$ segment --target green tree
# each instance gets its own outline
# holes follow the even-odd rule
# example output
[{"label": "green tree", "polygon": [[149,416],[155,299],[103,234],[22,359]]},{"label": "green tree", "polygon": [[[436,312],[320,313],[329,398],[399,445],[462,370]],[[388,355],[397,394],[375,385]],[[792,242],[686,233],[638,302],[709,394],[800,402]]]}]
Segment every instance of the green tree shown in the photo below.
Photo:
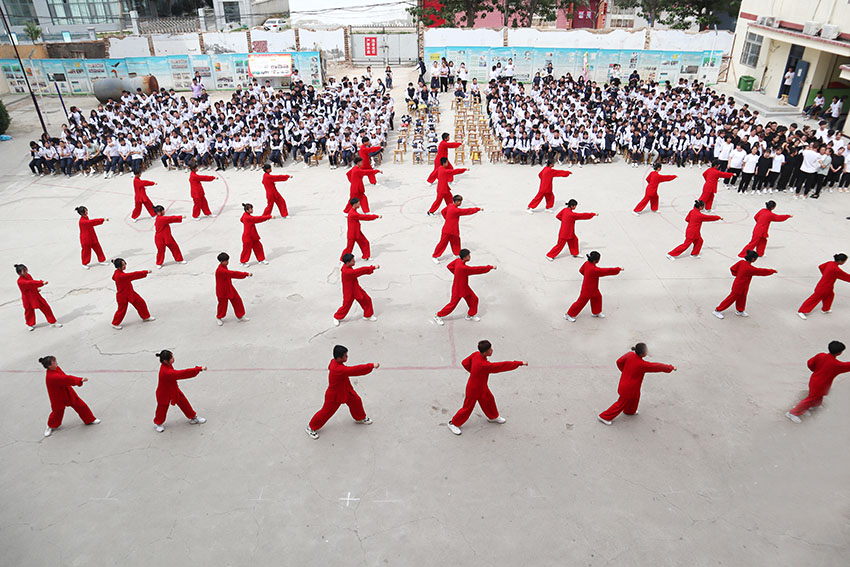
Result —
[{"label": "green tree", "polygon": [[458,25],[464,27],[472,27],[478,13],[491,11],[491,0],[441,0],[431,1],[427,0],[421,3],[417,2],[417,6],[408,8],[408,12],[421,20],[427,26],[434,26],[437,22],[442,21],[441,27],[454,27]]},{"label": "green tree", "polygon": [[701,30],[705,30],[718,21],[717,13],[726,12],[736,15],[740,9],[741,0],[701,0],[675,1],[667,0],[665,9],[666,13],[662,22],[676,29],[687,29],[695,22]]},{"label": "green tree", "polygon": [[27,37],[34,43],[41,37],[42,33],[42,29],[36,25],[36,23],[32,21],[28,21],[24,27],[24,32]]},{"label": "green tree", "polygon": [[659,18],[661,14],[667,7],[671,3],[670,0],[616,0],[616,6],[624,8],[638,8],[638,15],[647,20],[651,28],[654,27],[655,23],[659,22]]},{"label": "green tree", "polygon": [[7,130],[10,124],[11,119],[6,108],[4,103],[0,100],[0,135],[4,134]]}]

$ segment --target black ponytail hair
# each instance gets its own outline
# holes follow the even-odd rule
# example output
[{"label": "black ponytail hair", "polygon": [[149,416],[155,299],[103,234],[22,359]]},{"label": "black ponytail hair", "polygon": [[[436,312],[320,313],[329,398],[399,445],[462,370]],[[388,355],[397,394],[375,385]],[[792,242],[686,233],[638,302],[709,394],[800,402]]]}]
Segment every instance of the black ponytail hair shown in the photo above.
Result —
[{"label": "black ponytail hair", "polygon": [[647,353],[647,346],[644,342],[640,342],[630,348],[634,352],[639,356],[645,356]]},{"label": "black ponytail hair", "polygon": [[159,359],[161,363],[165,363],[172,359],[173,357],[173,353],[169,350],[162,350],[161,352],[157,353],[156,354],[156,355]]},{"label": "black ponytail hair", "polygon": [[47,355],[38,359],[38,362],[46,369],[48,369],[51,364],[56,360],[55,356],[51,355]]},{"label": "black ponytail hair", "polygon": [[695,200],[694,203],[694,208],[699,209],[703,208],[705,205],[705,203],[701,200]]},{"label": "black ponytail hair", "polygon": [[578,203],[575,199],[570,199],[566,204],[567,207],[572,208],[576,207]]},{"label": "black ponytail hair", "polygon": [[753,250],[747,250],[745,254],[745,259],[746,261],[751,263],[756,260],[759,256],[757,252]]},{"label": "black ponytail hair", "polygon": [[835,262],[844,262],[846,261],[848,257],[846,254],[842,253],[838,253],[833,256]]},{"label": "black ponytail hair", "polygon": [[653,170],[657,171],[661,169],[662,165],[660,162],[656,162],[658,163],[653,164]]},{"label": "black ponytail hair", "polygon": [[243,209],[246,213],[248,210],[249,209],[253,209],[253,205],[250,203],[242,203]]},{"label": "black ponytail hair", "polygon": [[75,208],[75,211],[81,216],[83,216],[87,214],[87,208],[84,206],[79,206]]},{"label": "black ponytail hair", "polygon": [[601,258],[601,254],[597,251],[593,251],[586,255],[587,260],[592,263],[594,264],[598,262]]},{"label": "black ponytail hair", "polygon": [[123,269],[122,265],[125,265],[126,263],[124,259],[119,257],[120,258],[115,258],[112,263],[116,269]]},{"label": "black ponytail hair", "polygon": [[769,201],[765,203],[765,207],[769,210],[772,211],[776,206],[776,202],[772,200],[769,200]]},{"label": "black ponytail hair", "polygon": [[155,213],[164,213],[165,208],[161,205],[155,205],[154,208]]},{"label": "black ponytail hair", "polygon": [[14,267],[16,271],[17,275],[21,275],[24,271],[27,271],[27,267],[25,265],[21,264],[15,264]]},{"label": "black ponytail hair", "polygon": [[217,255],[217,260],[220,262],[224,262],[229,261],[229,256],[226,252],[222,252]]}]

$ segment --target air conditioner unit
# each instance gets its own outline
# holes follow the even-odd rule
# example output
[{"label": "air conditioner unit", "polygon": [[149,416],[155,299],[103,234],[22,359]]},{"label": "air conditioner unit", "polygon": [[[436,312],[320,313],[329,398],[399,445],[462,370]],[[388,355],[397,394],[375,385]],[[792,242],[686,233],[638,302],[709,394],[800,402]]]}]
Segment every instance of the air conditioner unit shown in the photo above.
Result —
[{"label": "air conditioner unit", "polygon": [[811,21],[807,21],[804,25],[802,33],[808,35],[816,35],[820,31],[822,27],[821,23]]},{"label": "air conditioner unit", "polygon": [[769,27],[778,27],[778,23],[776,18],[774,17],[766,17],[764,26],[765,25]]},{"label": "air conditioner unit", "polygon": [[759,16],[756,21],[756,24],[761,25],[767,25],[766,23],[767,17],[765,16]]},{"label": "air conditioner unit", "polygon": [[837,25],[831,24],[824,24],[821,31],[821,38],[833,40],[837,38],[840,34],[840,29]]}]

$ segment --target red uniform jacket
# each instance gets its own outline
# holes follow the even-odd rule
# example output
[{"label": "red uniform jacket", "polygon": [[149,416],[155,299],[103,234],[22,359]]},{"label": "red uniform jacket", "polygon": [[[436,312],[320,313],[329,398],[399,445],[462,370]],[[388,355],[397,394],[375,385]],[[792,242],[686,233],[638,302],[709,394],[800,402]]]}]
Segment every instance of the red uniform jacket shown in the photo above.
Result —
[{"label": "red uniform jacket", "polygon": [[271,215],[259,215],[255,216],[248,213],[249,212],[244,212],[240,220],[244,224],[243,229],[242,242],[260,241],[260,237],[256,227],[256,224],[271,220]]},{"label": "red uniform jacket", "polygon": [[618,359],[616,363],[621,373],[618,389],[618,394],[623,397],[633,398],[639,395],[642,383],[645,373],[660,372],[669,373],[673,371],[673,366],[668,364],[648,362],[632,351],[625,354]]},{"label": "red uniform jacket", "polygon": [[17,283],[22,295],[22,301],[24,308],[32,308],[39,303],[39,300],[43,299],[40,294],[39,288],[45,285],[45,282],[40,280],[34,280],[28,272],[26,275],[19,276]]},{"label": "red uniform jacket", "polygon": [[555,177],[567,177],[573,173],[565,170],[559,170],[546,166],[538,174],[540,181],[539,191],[552,192],[552,179]]},{"label": "red uniform jacket", "polygon": [[756,213],[754,219],[756,222],[753,233],[753,237],[768,237],[768,230],[771,222],[782,222],[791,218],[791,215],[781,215],[775,214],[766,208],[765,208]]},{"label": "red uniform jacket", "polygon": [[133,183],[135,200],[137,202],[142,202],[148,199],[146,194],[145,187],[154,185],[156,182],[144,180],[138,177],[134,177]]},{"label": "red uniform jacket", "polygon": [[619,267],[609,268],[600,268],[589,261],[585,261],[585,263],[580,267],[579,272],[584,275],[580,293],[583,295],[591,295],[599,293],[598,283],[600,277],[616,275],[623,269]]},{"label": "red uniform jacket", "polygon": [[127,272],[116,269],[112,278],[116,285],[117,295],[118,298],[128,298],[134,291],[132,281],[147,277],[147,271],[141,271]]},{"label": "red uniform jacket", "polygon": [[160,240],[167,240],[172,238],[171,230],[169,225],[172,223],[182,223],[182,216],[175,216],[157,215],[155,218],[155,239]]},{"label": "red uniform jacket", "polygon": [[722,217],[715,215],[708,215],[703,213],[694,207],[685,218],[687,225],[685,236],[687,238],[695,238],[700,236],[701,224],[704,222],[718,221]]},{"label": "red uniform jacket", "polygon": [[168,404],[175,405],[180,391],[177,382],[179,380],[192,378],[198,375],[203,368],[198,366],[192,368],[180,370],[176,370],[169,364],[163,363],[160,368],[158,385],[156,391],[156,399],[158,404]]},{"label": "red uniform jacket", "polygon": [[189,175],[190,189],[190,195],[194,198],[204,196],[204,190],[201,182],[207,182],[212,181],[216,178],[214,176],[202,175],[197,174],[197,172],[193,171]]},{"label": "red uniform jacket", "polygon": [[443,233],[453,235],[459,235],[459,217],[462,216],[471,215],[481,210],[479,207],[463,208],[458,207],[452,203],[444,208],[441,213],[445,220],[442,230]]},{"label": "red uniform jacket", "polygon": [[577,213],[572,209],[568,207],[564,207],[555,217],[562,222],[559,232],[559,238],[571,238],[575,237],[575,222],[578,220],[587,220],[592,219],[595,215],[595,213]]},{"label": "red uniform jacket", "polygon": [[328,366],[329,372],[329,385],[325,393],[326,400],[336,403],[343,403],[347,401],[349,392],[353,392],[353,388],[348,377],[365,375],[371,372],[374,368],[373,364],[368,364],[349,366],[332,359]]},{"label": "red uniform jacket", "polygon": [[815,290],[817,292],[833,292],[835,281],[840,279],[841,280],[850,282],[850,274],[842,270],[835,261],[830,261],[822,264],[818,267],[822,274],[821,278],[816,285]]},{"label": "red uniform jacket", "polygon": [[86,216],[82,216],[79,220],[80,240],[82,246],[98,244],[98,239],[94,227],[104,223],[105,219],[101,218],[90,219]]},{"label": "red uniform jacket", "polygon": [[732,285],[732,291],[747,291],[753,276],[768,276],[776,273],[776,269],[769,269],[757,268],[745,260],[740,260],[730,268],[730,272],[736,277]]},{"label": "red uniform jacket", "polygon": [[363,177],[370,175],[377,174],[379,171],[372,169],[366,169],[355,166],[346,172],[346,176],[350,182],[350,198],[360,197],[366,191],[363,183]]},{"label": "red uniform jacket", "polygon": [[361,158],[366,169],[371,168],[370,154],[378,151],[383,148],[379,147],[361,146],[358,150],[358,154]]},{"label": "red uniform jacket", "polygon": [[[459,142],[450,142],[441,140],[438,145],[437,152],[435,158],[435,169],[440,166],[440,162],[441,158],[448,158],[448,150],[460,147],[463,144]],[[451,168],[450,164],[447,165]]]},{"label": "red uniform jacket", "polygon": [[514,370],[522,365],[522,361],[512,361],[490,362],[481,352],[474,352],[462,361],[461,364],[470,374],[467,385],[466,396],[476,396],[481,394],[487,387],[488,379],[490,374],[504,372]]},{"label": "red uniform jacket", "polygon": [[262,179],[262,183],[265,189],[267,198],[270,199],[277,194],[275,183],[286,181],[291,177],[288,175],[275,175],[265,172]]},{"label": "red uniform jacket", "polygon": [[378,215],[374,214],[363,214],[352,208],[347,214],[347,234],[349,239],[356,239],[361,233],[360,221],[370,221],[378,219]]},{"label": "red uniform jacket", "polygon": [[238,295],[232,283],[232,279],[243,279],[248,277],[248,272],[230,270],[220,263],[215,272],[216,284],[216,296],[220,299],[228,299]]},{"label": "red uniform jacket", "polygon": [[723,172],[713,167],[709,167],[703,174],[705,181],[703,188],[703,195],[717,192],[717,184],[719,179],[729,179],[733,177],[733,173],[727,172]]},{"label": "red uniform jacket", "polygon": [[464,173],[468,169],[462,168],[454,169],[447,165],[439,168],[437,171],[437,178],[438,182],[437,189],[437,194],[450,193],[451,190],[448,184],[452,181],[455,175]]},{"label": "red uniform jacket", "polygon": [[674,180],[678,176],[674,175],[663,175],[655,171],[649,173],[646,179],[647,183],[646,194],[648,196],[653,196],[657,195],[658,187],[660,183]]},{"label": "red uniform jacket", "polygon": [[368,275],[373,273],[376,268],[373,266],[367,266],[359,268],[355,268],[343,265],[341,269],[341,277],[343,293],[344,297],[350,297],[357,291],[363,291],[359,285],[358,278],[363,275]]},{"label": "red uniform jacket", "polygon": [[850,362],[846,362],[838,361],[834,355],[827,353],[820,353],[808,360],[807,365],[812,372],[809,384],[809,396],[826,396],[829,392],[834,379],[839,375],[843,373],[850,372]]},{"label": "red uniform jacket", "polygon": [[447,269],[454,274],[452,289],[452,296],[462,296],[467,294],[472,291],[468,284],[468,276],[487,273],[495,267],[491,265],[481,266],[471,266],[458,258],[447,265]]},{"label": "red uniform jacket", "polygon": [[73,376],[67,375],[58,366],[56,370],[46,370],[46,384],[51,408],[64,408],[81,399],[72,388],[74,386],[80,387],[83,383],[82,378]]}]

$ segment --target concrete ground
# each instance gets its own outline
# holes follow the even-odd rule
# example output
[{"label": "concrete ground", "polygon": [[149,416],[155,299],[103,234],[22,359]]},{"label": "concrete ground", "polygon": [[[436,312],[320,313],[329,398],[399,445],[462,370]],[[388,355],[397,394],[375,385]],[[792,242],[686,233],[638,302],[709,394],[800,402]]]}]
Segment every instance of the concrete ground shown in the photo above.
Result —
[{"label": "concrete ground", "polygon": [[[29,177],[26,144],[39,130],[29,102],[8,96],[14,121],[0,161],[3,277],[0,282],[4,358],[0,371],[4,409],[0,416],[0,564],[12,566],[69,565],[589,565],[846,565],[850,550],[850,386],[839,378],[825,408],[796,426],[782,415],[804,394],[809,374],[804,363],[834,338],[849,342],[850,286],[839,281],[833,314],[799,320],[794,312],[818,279],[817,265],[848,249],[850,194],[826,193],[816,202],[772,194],[791,221],[774,225],[763,266],[778,268],[778,275],[753,281],[747,318],[714,319],[710,311],[730,290],[729,267],[751,235],[753,215],[767,198],[720,191],[715,209],[726,221],[705,225],[703,259],[668,261],[664,253],[683,239],[684,218],[702,186],[701,169],[664,168],[680,178],[661,187],[661,214],[631,215],[647,172],[618,163],[576,168],[571,178],[554,180],[559,207],[570,197],[601,216],[578,225],[582,251],[600,250],[603,266],[624,266],[625,273],[602,281],[606,318],[566,322],[561,315],[578,294],[580,260],[567,256],[548,263],[543,254],[554,244],[558,225],[551,214],[525,214],[525,204],[537,190],[537,167],[482,164],[459,177],[453,188],[485,212],[461,220],[462,237],[476,264],[496,264],[499,270],[470,279],[481,300],[481,323],[466,322],[460,309],[439,328],[429,318],[449,299],[450,273],[429,260],[441,223],[424,215],[435,189],[424,184],[429,166],[388,163],[369,195],[380,220],[363,224],[381,269],[360,281],[373,298],[379,322],[364,322],[357,306],[338,329],[331,322],[341,299],[338,256],[344,242],[345,220],[341,212],[349,191],[342,169],[285,167],[295,178],[281,186],[293,216],[258,227],[272,264],[248,268],[255,277],[236,282],[252,321],[215,326],[214,272],[217,252],[240,250],[242,202],[265,200],[259,172],[226,172],[206,190],[218,218],[173,227],[189,264],[171,263],[135,285],[158,320],[143,325],[131,309],[121,332],[109,326],[115,305],[111,267],[80,268],[76,205],[88,205],[92,216],[111,217],[97,232],[109,257],[123,256],[132,270],[154,268],[152,221],[130,222],[132,178]],[[458,364],[484,337],[494,342],[494,360],[526,359],[530,365],[490,381],[506,425],[489,424],[478,409],[457,438],[445,426],[461,403],[467,375]],[[375,425],[354,426],[344,407],[312,441],[303,429],[322,402],[333,345],[349,346],[351,363],[380,362],[382,368],[354,382]],[[618,372],[613,362],[638,340],[649,343],[650,359],[675,364],[679,372],[646,377],[640,414],[604,427],[594,417],[616,399]],[[91,379],[79,391],[103,423],[86,428],[71,410],[52,438],[41,437],[49,409],[39,356],[54,354],[66,372]],[[152,428],[158,365],[153,352],[172,348],[178,368],[204,364],[210,369],[181,387],[207,424],[193,427],[172,407],[163,435]],[[21,262],[48,284],[43,293],[65,327],[26,331],[12,264]],[[159,183],[148,193],[175,214],[190,214],[187,175],[154,166],[145,176]],[[58,100],[44,102],[53,129],[61,123]],[[396,71],[396,99],[401,102],[407,70]],[[453,132],[446,99],[443,127]],[[71,102],[89,110],[94,98]]]}]

